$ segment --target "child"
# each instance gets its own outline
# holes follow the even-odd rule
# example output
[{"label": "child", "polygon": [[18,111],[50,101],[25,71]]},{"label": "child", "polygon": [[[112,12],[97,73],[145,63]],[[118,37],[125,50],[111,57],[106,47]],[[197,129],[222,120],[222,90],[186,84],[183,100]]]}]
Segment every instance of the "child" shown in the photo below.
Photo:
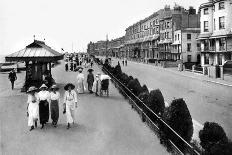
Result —
[{"label": "child", "polygon": [[34,128],[34,123],[36,128],[37,127],[37,123],[39,116],[39,107],[38,102],[39,104],[37,97],[35,93],[37,89],[37,88],[33,86],[29,88],[27,92],[28,94],[28,102],[27,100],[28,105],[27,109],[28,121],[28,126],[31,127],[30,130],[31,132]]}]

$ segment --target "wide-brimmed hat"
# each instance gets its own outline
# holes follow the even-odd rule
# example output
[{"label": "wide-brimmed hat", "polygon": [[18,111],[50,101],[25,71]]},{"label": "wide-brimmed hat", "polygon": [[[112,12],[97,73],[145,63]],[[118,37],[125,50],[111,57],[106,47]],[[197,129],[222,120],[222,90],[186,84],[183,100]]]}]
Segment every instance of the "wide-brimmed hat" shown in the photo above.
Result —
[{"label": "wide-brimmed hat", "polygon": [[65,85],[64,89],[67,90],[68,90],[69,87],[71,87],[72,91],[75,87],[76,86],[71,83],[69,83]]},{"label": "wide-brimmed hat", "polygon": [[88,69],[88,72],[93,72],[95,70],[91,69]]},{"label": "wide-brimmed hat", "polygon": [[37,90],[38,89],[34,86],[33,86],[29,87],[29,89],[27,91],[27,93],[29,93]]},{"label": "wide-brimmed hat", "polygon": [[55,89],[58,90],[59,89],[57,85],[55,84],[51,86],[51,89]]},{"label": "wide-brimmed hat", "polygon": [[39,89],[46,88],[47,90],[48,87],[44,84],[43,83]]}]

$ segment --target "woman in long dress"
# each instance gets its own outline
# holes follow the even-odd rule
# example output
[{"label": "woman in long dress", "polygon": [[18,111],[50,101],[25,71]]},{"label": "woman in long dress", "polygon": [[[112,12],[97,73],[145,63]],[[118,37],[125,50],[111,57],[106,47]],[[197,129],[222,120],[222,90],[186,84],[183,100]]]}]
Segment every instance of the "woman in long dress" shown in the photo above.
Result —
[{"label": "woman in long dress", "polygon": [[44,84],[40,87],[40,92],[38,93],[39,105],[39,116],[41,127],[41,129],[43,129],[45,124],[48,122],[49,118],[49,106],[50,98],[50,94],[47,90],[48,87]]},{"label": "woman in long dress", "polygon": [[58,91],[58,87],[56,85],[52,85],[50,95],[51,102],[50,105],[51,117],[52,121],[52,125],[55,127],[57,127],[57,123],[59,118],[59,107],[60,93]]},{"label": "woman in long dress", "polygon": [[78,70],[79,74],[77,76],[77,90],[79,94],[85,93],[84,92],[84,74],[82,73],[82,69],[81,68]]},{"label": "woman in long dress", "polygon": [[27,108],[28,122],[28,126],[30,127],[30,131],[34,129],[34,127],[37,127],[37,122],[39,118],[39,105],[36,93],[37,88],[33,86],[29,88],[27,92],[28,94],[28,98],[27,102],[28,104]]},{"label": "woman in long dress", "polygon": [[66,113],[67,121],[67,129],[71,128],[70,127],[70,124],[74,124],[75,110],[75,106],[77,109],[77,95],[75,91],[74,90],[75,86],[72,84],[71,83],[67,84],[64,88],[66,90],[64,96],[64,109],[65,107],[64,113]]}]

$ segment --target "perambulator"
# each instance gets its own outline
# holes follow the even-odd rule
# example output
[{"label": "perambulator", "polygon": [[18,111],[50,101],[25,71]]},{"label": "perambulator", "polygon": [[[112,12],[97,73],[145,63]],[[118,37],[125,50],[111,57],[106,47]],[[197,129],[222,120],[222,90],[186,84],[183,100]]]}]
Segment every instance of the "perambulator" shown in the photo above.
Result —
[{"label": "perambulator", "polygon": [[110,77],[107,75],[101,75],[101,79],[100,77],[101,82],[100,95],[100,96],[104,96],[103,95],[104,92],[108,97],[109,95],[109,83]]}]

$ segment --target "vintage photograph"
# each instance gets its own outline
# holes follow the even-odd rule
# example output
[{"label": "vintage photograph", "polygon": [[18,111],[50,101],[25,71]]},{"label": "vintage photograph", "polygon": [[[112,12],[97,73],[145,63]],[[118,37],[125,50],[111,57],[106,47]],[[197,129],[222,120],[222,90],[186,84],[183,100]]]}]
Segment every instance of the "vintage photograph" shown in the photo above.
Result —
[{"label": "vintage photograph", "polygon": [[13,0],[0,0],[0,155],[130,155],[232,155],[232,0],[130,0]]}]

